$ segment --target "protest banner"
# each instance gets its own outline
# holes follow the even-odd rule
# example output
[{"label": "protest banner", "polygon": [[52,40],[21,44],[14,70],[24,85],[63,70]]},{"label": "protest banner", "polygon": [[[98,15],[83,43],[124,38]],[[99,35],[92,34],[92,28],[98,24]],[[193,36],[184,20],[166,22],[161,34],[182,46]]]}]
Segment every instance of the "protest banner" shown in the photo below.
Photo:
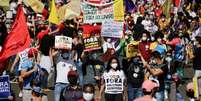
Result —
[{"label": "protest banner", "polygon": [[[113,3],[111,4],[112,1],[107,3],[97,3],[87,2],[91,0],[84,0],[86,1],[81,3],[81,8],[83,13],[83,17],[84,23],[102,23],[102,21],[113,20],[114,20],[113,7]],[[103,0],[100,2],[104,1],[108,1],[106,0]],[[104,5],[105,6],[100,6],[100,5]]]},{"label": "protest banner", "polygon": [[35,12],[39,12],[42,13],[43,7],[44,9],[44,4],[38,0],[23,0],[25,4],[25,5],[30,6]]},{"label": "protest banner", "polygon": [[55,48],[58,49],[72,49],[72,38],[65,36],[55,36]]},{"label": "protest banner", "polygon": [[123,34],[123,22],[109,21],[105,21],[104,23],[103,21],[101,32],[101,36],[106,37],[121,38]]},{"label": "protest banner", "polygon": [[101,29],[99,25],[95,26],[89,25],[84,25],[83,27],[82,25],[83,31],[84,46],[85,47],[84,51],[91,51],[101,49],[101,44],[100,29]]},{"label": "protest banner", "polygon": [[8,95],[9,97],[11,95],[10,88],[10,81],[9,83],[10,79],[9,81],[9,76],[5,75],[6,76],[0,76],[0,99],[8,99]]}]

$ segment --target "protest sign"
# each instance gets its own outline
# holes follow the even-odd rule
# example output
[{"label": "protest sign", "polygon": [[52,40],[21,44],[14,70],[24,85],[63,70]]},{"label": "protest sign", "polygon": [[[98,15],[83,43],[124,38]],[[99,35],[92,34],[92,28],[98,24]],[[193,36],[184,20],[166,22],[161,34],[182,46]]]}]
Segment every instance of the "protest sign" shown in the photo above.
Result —
[{"label": "protest sign", "polygon": [[113,20],[114,20],[113,7],[113,5],[102,6],[100,7],[96,5],[100,5],[98,4],[95,5],[97,6],[91,5],[85,2],[82,2],[81,4],[81,8],[83,13],[83,17],[84,23],[102,23],[102,21]]},{"label": "protest sign", "polygon": [[100,40],[100,36],[91,36],[89,37],[84,39],[84,44],[85,48],[84,51],[91,51],[101,49]]},{"label": "protest sign", "polygon": [[7,99],[9,95],[10,96],[11,95],[10,90],[10,81],[9,83],[10,79],[9,81],[9,76],[5,75],[7,76],[0,76],[0,99]]},{"label": "protest sign", "polygon": [[105,21],[104,23],[103,21],[101,32],[101,36],[106,37],[121,38],[123,34],[123,22],[109,21]]},{"label": "protest sign", "polygon": [[38,0],[23,0],[26,5],[31,7],[35,12],[40,12],[41,14],[44,7],[44,4]]},{"label": "protest sign", "polygon": [[55,36],[55,48],[60,49],[72,49],[72,38],[65,36]]}]

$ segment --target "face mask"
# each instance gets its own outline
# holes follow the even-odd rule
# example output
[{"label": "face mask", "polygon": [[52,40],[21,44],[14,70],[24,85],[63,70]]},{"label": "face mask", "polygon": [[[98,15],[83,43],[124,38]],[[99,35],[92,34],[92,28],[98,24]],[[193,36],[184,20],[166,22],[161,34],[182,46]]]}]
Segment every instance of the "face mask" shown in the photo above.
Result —
[{"label": "face mask", "polygon": [[172,58],[170,57],[166,57],[166,61],[168,62],[172,61]]},{"label": "face mask", "polygon": [[118,65],[117,63],[113,63],[112,65],[111,63],[111,67],[114,69],[116,69]]},{"label": "face mask", "polygon": [[128,39],[130,37],[126,36],[125,35],[125,39]]},{"label": "face mask", "polygon": [[155,41],[155,38],[153,37],[151,37],[151,41]]},{"label": "face mask", "polygon": [[160,43],[162,42],[162,39],[160,38],[156,40]]},{"label": "face mask", "polygon": [[111,41],[110,37],[109,39],[108,37],[107,42],[110,43]]},{"label": "face mask", "polygon": [[83,99],[87,101],[91,101],[94,97],[94,94],[90,93],[83,93]]},{"label": "face mask", "polygon": [[142,41],[146,41],[147,39],[147,37],[142,37]]},{"label": "face mask", "polygon": [[92,54],[92,58],[95,59],[97,59],[97,54]]},{"label": "face mask", "polygon": [[68,53],[63,53],[62,56],[64,59],[68,59],[70,56],[70,54]]},{"label": "face mask", "polygon": [[76,85],[77,83],[77,77],[68,77],[68,80],[71,85]]}]

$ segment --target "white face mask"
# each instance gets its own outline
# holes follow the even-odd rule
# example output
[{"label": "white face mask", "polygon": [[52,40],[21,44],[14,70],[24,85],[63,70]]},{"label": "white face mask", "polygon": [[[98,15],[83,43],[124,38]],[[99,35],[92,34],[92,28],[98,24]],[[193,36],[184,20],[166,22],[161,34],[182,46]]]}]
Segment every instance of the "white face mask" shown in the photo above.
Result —
[{"label": "white face mask", "polygon": [[170,57],[166,57],[166,61],[168,62],[172,61],[172,58]]},{"label": "white face mask", "polygon": [[146,41],[147,39],[147,37],[142,37],[142,41]]},{"label": "white face mask", "polygon": [[111,66],[113,69],[116,69],[118,65],[117,63],[112,63]]},{"label": "white face mask", "polygon": [[94,97],[94,94],[90,93],[83,93],[83,99],[87,101],[91,101]]},{"label": "white face mask", "polygon": [[108,43],[111,43],[111,39],[109,37],[107,40]]}]

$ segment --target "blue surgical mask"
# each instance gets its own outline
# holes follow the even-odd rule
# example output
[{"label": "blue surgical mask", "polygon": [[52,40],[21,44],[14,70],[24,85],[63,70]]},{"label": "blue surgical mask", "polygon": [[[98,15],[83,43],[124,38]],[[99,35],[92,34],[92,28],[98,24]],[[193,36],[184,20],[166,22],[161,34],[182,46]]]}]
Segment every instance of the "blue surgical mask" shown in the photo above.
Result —
[{"label": "blue surgical mask", "polygon": [[63,53],[62,56],[64,59],[69,59],[70,55],[69,53]]}]

